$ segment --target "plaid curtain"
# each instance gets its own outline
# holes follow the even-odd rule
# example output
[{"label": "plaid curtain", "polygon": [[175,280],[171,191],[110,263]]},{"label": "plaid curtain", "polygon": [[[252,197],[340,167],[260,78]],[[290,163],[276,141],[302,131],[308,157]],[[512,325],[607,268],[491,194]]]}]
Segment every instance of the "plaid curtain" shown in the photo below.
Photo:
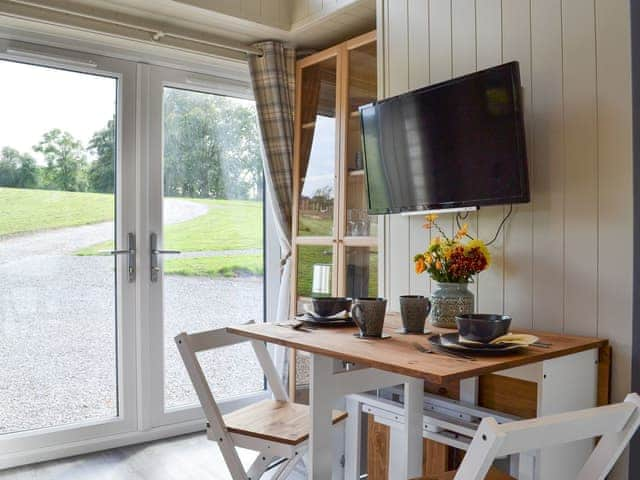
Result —
[{"label": "plaid curtain", "polygon": [[[249,55],[249,63],[252,85],[257,111],[263,150],[265,177],[278,232],[281,249],[281,279],[278,300],[278,308],[275,321],[279,322],[287,320],[289,316],[290,294],[290,272],[293,175],[293,149],[295,98],[295,50],[277,41],[265,41],[252,45],[262,51],[262,55]],[[278,348],[276,352],[275,362],[286,381],[287,357],[285,350]]]},{"label": "plaid curtain", "polygon": [[292,179],[295,94],[295,50],[284,46],[280,41],[265,41],[252,45],[262,51],[262,56],[250,55],[249,65],[254,96],[256,104],[264,154],[266,180],[273,196],[274,208],[277,220],[282,226],[287,239],[291,238]]}]

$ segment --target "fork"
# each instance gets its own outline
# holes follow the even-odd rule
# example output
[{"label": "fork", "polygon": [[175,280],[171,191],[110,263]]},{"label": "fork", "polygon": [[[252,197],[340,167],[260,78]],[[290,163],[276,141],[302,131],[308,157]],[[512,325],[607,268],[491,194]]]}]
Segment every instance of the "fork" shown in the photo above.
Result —
[{"label": "fork", "polygon": [[304,322],[299,322],[297,323],[277,323],[276,325],[281,327],[290,328],[293,330],[298,331],[306,332],[308,333],[312,332],[312,329],[304,327]]},{"label": "fork", "polygon": [[439,349],[436,351],[432,349],[427,348],[420,344],[416,342],[412,343],[416,349],[422,353],[431,354],[440,354],[454,358],[458,360],[464,360],[475,361],[474,357],[469,356],[459,353],[455,353],[446,351]]}]

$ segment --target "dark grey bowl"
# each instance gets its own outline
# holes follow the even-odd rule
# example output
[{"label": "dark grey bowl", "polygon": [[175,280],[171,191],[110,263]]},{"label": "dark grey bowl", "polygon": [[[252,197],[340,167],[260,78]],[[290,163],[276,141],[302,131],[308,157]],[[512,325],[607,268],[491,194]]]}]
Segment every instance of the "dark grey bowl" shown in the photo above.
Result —
[{"label": "dark grey bowl", "polygon": [[454,317],[456,322],[460,336],[467,340],[485,343],[488,343],[497,338],[508,333],[512,318],[510,316],[495,314],[465,314]]},{"label": "dark grey bowl", "polygon": [[317,298],[312,298],[313,309],[316,314],[323,317],[328,317],[346,310],[348,312],[351,310],[352,298],[346,297],[319,297]]}]

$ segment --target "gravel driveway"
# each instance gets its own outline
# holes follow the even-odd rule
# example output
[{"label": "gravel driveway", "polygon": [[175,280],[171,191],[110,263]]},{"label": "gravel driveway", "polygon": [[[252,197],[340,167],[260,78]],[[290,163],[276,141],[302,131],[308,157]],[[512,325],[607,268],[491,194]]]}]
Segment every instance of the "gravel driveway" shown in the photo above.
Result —
[{"label": "gravel driveway", "polygon": [[[74,256],[72,252],[113,237],[113,223],[106,223],[46,231],[25,235],[0,238],[0,434],[117,416],[113,263],[112,257]],[[175,406],[194,402],[195,398],[172,340],[174,335],[183,330],[194,331],[241,322],[262,315],[262,279],[249,278],[227,279],[167,276],[165,280],[165,340],[167,405]],[[210,354],[204,361],[206,370],[212,372],[214,359],[217,375],[212,380],[212,387],[220,394],[232,394],[261,389],[262,377],[256,374],[256,363],[249,360],[242,347],[232,347],[235,351]],[[207,213],[207,205],[170,198],[165,205],[166,220],[174,224]]]}]

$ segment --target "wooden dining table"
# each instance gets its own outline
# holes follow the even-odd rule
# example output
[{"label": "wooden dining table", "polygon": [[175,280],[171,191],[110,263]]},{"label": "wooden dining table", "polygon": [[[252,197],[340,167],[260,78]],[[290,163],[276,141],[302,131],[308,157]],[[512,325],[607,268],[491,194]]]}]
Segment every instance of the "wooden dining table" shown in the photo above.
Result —
[{"label": "wooden dining table", "polygon": [[[286,324],[265,323],[228,327],[230,333],[311,353],[310,403],[311,413],[309,479],[326,480],[332,478],[332,457],[331,416],[334,405],[344,396],[399,385],[404,385],[404,428],[395,451],[403,452],[403,458],[389,474],[390,478],[404,479],[422,476],[422,426],[424,383],[447,385],[454,381],[460,381],[460,400],[473,405],[477,400],[478,378],[483,375],[497,373],[530,379],[538,383],[538,416],[558,413],[596,406],[598,401],[599,351],[609,345],[605,339],[519,330],[515,333],[534,333],[547,347],[527,347],[508,355],[476,355],[469,359],[449,356],[431,346],[426,335],[409,335],[398,333],[400,319],[398,314],[387,314],[384,333],[390,338],[358,338],[356,327],[312,328],[296,330]],[[593,446],[588,441],[537,453],[531,480],[574,477]],[[452,330],[432,328],[434,334],[448,333]],[[429,348],[433,353],[424,353]]]}]

